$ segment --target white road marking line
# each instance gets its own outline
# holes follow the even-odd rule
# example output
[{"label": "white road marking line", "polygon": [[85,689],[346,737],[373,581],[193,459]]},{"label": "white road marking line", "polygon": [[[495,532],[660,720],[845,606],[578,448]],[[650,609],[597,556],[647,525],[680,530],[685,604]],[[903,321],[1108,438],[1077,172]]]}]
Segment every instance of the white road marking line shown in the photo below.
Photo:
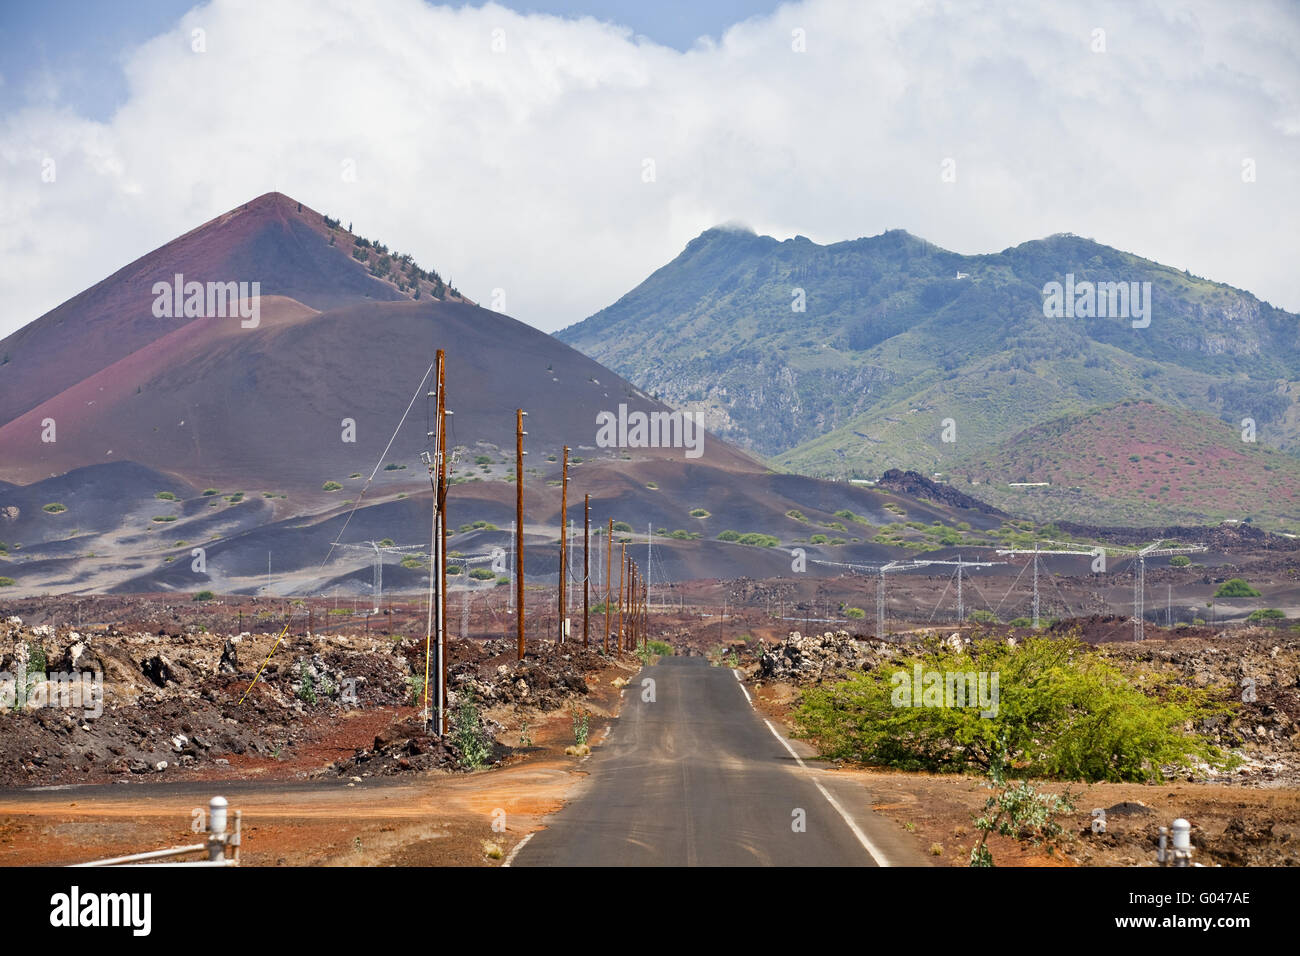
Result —
[{"label": "white road marking line", "polygon": [[531,839],[537,831],[526,834],[514,847],[503,863],[501,867],[510,867],[519,852]]},{"label": "white road marking line", "polygon": [[738,669],[733,669],[732,671],[738,682],[742,692],[752,708],[755,706],[752,699],[744,685],[742,678],[741,673]]},{"label": "white road marking line", "polygon": [[[844,820],[860,843],[881,868],[892,866],[878,848],[874,846],[866,835],[847,812],[814,775],[809,773],[810,779],[825,798]],[[772,733],[782,744],[796,761],[801,769],[807,771],[809,769],[793,748],[766,718],[764,722]]]}]

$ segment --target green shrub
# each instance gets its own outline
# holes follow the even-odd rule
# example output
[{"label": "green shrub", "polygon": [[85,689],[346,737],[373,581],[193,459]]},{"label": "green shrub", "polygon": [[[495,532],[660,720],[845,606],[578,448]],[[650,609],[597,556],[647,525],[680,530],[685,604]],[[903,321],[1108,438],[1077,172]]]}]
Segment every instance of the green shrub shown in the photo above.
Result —
[{"label": "green shrub", "polygon": [[161,523],[172,522],[178,519],[173,515],[162,515],[160,516],[155,516],[151,519],[155,522]]},{"label": "green shrub", "polygon": [[1249,621],[1278,620],[1285,619],[1286,615],[1282,610],[1273,608],[1263,608],[1256,610],[1249,615],[1247,619]]},{"label": "green shrub", "polygon": [[313,705],[317,703],[317,696],[315,690],[315,685],[310,672],[304,672],[300,667],[300,680],[296,695],[299,700]]},{"label": "green shrub", "polygon": [[57,514],[64,512],[69,509],[62,503],[55,502],[43,505],[43,510],[48,513]]},{"label": "green shrub", "polygon": [[203,590],[193,595],[192,601],[208,601],[214,599],[214,593],[210,590]]},{"label": "green shrub", "polygon": [[214,488],[207,488],[202,493],[203,496],[215,496],[219,494],[219,490]]},{"label": "green shrub", "polygon": [[483,727],[479,712],[472,693],[468,689],[460,693],[458,703],[452,715],[452,741],[461,756],[461,766],[470,769],[476,769],[486,762],[491,752],[491,743]]},{"label": "green shrub", "polygon": [[733,530],[725,530],[717,535],[717,540],[728,542],[735,542],[739,540],[742,534]]},{"label": "green shrub", "polygon": [[589,712],[584,709],[580,709],[575,706],[571,711],[572,722],[575,744],[580,747],[587,744],[589,730]]},{"label": "green shrub", "polygon": [[702,519],[710,517],[711,513],[705,509],[696,507],[689,512],[690,516]]},{"label": "green shrub", "polygon": [[855,607],[848,607],[843,610],[847,618],[854,619],[861,619],[865,617],[865,613],[863,609]]},{"label": "green shrub", "polygon": [[997,623],[997,616],[991,611],[984,609],[976,609],[968,614],[968,620],[980,624],[993,624]]},{"label": "green shrub", "polygon": [[175,494],[168,491],[161,491],[154,494],[157,499],[172,501],[177,500]]},{"label": "green shrub", "polygon": [[325,482],[322,486],[322,491],[330,492],[340,490],[343,486],[339,483],[331,480]]},{"label": "green shrub", "polygon": [[1169,565],[1175,567],[1186,567],[1190,565],[1191,559],[1185,555],[1175,555],[1170,558]]},{"label": "green shrub", "polygon": [[[895,659],[891,666],[855,674],[846,681],[806,689],[795,715],[800,734],[814,738],[825,756],[909,770],[958,771],[1013,766],[1026,776],[1101,781],[1152,781],[1160,778],[1163,766],[1188,767],[1199,761],[1218,767],[1230,766],[1233,760],[1207,740],[1183,729],[1233,709],[1222,690],[1186,687],[1172,677],[1146,672],[1125,672],[1074,638],[1033,637],[1014,649],[999,639],[985,640],[957,652],[937,643],[933,653]],[[897,673],[911,676],[916,665],[926,672],[954,673],[980,672],[999,675],[996,712],[983,717],[979,707],[896,706]]]},{"label": "green shrub", "polygon": [[487,568],[474,568],[469,572],[469,576],[473,579],[478,580],[492,580],[496,575],[492,570]]},{"label": "green shrub", "polygon": [[14,586],[16,582],[13,578],[0,576],[0,587],[5,587]]},{"label": "green shrub", "polygon": [[1241,578],[1230,578],[1221,584],[1215,592],[1214,597],[1255,597],[1260,596],[1260,592],[1252,587]]}]

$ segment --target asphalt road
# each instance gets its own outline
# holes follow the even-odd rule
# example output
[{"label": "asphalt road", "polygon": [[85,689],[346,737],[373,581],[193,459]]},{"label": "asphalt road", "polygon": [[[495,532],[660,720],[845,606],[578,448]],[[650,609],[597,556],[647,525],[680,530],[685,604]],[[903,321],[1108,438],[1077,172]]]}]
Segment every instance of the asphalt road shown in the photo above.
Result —
[{"label": "asphalt road", "polygon": [[[610,736],[585,765],[591,776],[574,798],[519,849],[512,866],[618,865],[717,866],[870,866],[899,862],[874,858],[892,851],[897,837],[880,831],[883,824],[872,815],[862,786],[817,783],[835,774],[801,764],[752,706],[732,671],[697,657],[669,657],[644,670],[628,686],[621,716]],[[654,680],[654,702],[646,701],[642,680]]]}]

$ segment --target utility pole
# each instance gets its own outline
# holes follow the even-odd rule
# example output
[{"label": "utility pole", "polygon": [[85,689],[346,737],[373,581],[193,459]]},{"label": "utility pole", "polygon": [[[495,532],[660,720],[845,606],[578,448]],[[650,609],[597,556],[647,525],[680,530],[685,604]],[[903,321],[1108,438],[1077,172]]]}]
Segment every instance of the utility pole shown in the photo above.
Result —
[{"label": "utility pole", "polygon": [[613,521],[611,517],[608,522],[608,531],[606,541],[605,609],[605,629],[604,652],[607,656],[609,652],[609,645],[611,618],[612,562],[612,547]]},{"label": "utility pole", "polygon": [[957,590],[958,622],[963,623],[965,618],[962,587],[962,574],[963,568],[960,553],[958,557],[957,574]]},{"label": "utility pole", "polygon": [[523,428],[523,418],[527,413],[517,408],[516,435],[517,440],[516,483],[517,487],[516,504],[516,584],[517,624],[517,651],[519,660],[523,660],[525,655],[525,636],[524,559],[523,488],[524,474],[523,461],[524,457],[523,440],[526,433]]},{"label": "utility pole", "polygon": [[583,598],[584,624],[583,628],[584,648],[589,648],[589,588],[590,566],[589,552],[590,540],[590,494],[586,494],[584,498],[584,557]]},{"label": "utility pole", "polygon": [[439,600],[438,645],[439,674],[438,697],[440,720],[440,733],[445,736],[449,728],[449,717],[447,705],[447,661],[446,644],[447,618],[446,541],[447,537],[446,504],[448,486],[446,476],[446,421],[445,390],[445,353],[440,348],[437,353],[437,452],[438,474],[437,496],[438,532],[438,555],[437,566],[439,578],[438,595]]},{"label": "utility pole", "polygon": [[620,580],[618,614],[617,651],[621,654],[623,650],[623,629],[624,607],[624,587],[627,568],[626,549],[626,543],[623,543],[621,548],[620,571]]},{"label": "utility pole", "polygon": [[[510,532],[508,539],[508,553],[507,566],[513,568],[515,563],[514,558],[514,550],[516,535],[517,522],[512,520]],[[506,610],[508,614],[514,614],[514,587],[512,578],[511,585],[507,590],[506,599]]]},{"label": "utility pole", "polygon": [[[426,635],[426,656],[424,678],[424,719],[427,727],[441,729],[441,701],[436,701],[439,717],[436,723],[430,707],[430,680],[432,672],[432,650],[434,642],[434,626],[438,600],[437,587],[438,582],[437,569],[439,525],[438,464],[435,460],[438,448],[436,432],[428,432],[425,437],[431,440],[432,452],[422,452],[421,457],[427,467],[432,493],[429,582],[427,600]],[[438,349],[435,366],[440,368],[443,357],[443,351]],[[436,389],[426,392],[426,398],[436,401],[437,395]],[[439,628],[441,627],[441,617],[437,617]]]},{"label": "utility pole", "polygon": [[1035,550],[1033,558],[1033,628],[1038,631],[1040,624],[1040,603],[1038,583],[1038,542],[1035,540]]},{"label": "utility pole", "polygon": [[646,574],[647,594],[649,584],[653,578],[653,524],[648,522],[647,529],[647,567]]},{"label": "utility pole", "polygon": [[567,491],[569,448],[566,444],[563,448],[562,481],[562,501],[560,519],[560,549],[558,594],[559,638],[562,644],[566,638],[567,607],[566,598],[567,555],[566,547],[567,515]]},{"label": "utility pole", "polygon": [[629,569],[628,603],[630,648],[635,651],[638,640],[638,606],[639,580],[639,568],[633,559]]}]

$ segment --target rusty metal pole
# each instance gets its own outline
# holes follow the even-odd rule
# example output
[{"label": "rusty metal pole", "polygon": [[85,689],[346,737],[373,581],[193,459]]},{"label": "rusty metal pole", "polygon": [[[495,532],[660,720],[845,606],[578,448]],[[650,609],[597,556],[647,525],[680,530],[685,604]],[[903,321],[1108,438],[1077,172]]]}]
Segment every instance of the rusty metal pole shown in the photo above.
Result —
[{"label": "rusty metal pole", "polygon": [[605,602],[605,626],[604,653],[609,654],[609,640],[610,636],[612,588],[612,547],[613,519],[609,518],[606,548]]},{"label": "rusty metal pole", "polygon": [[584,575],[583,598],[584,624],[583,628],[584,648],[589,648],[589,587],[590,565],[589,555],[590,535],[590,495],[586,494],[584,498]]},{"label": "rusty metal pole", "polygon": [[517,625],[517,645],[518,659],[523,661],[525,654],[525,622],[523,545],[524,541],[523,506],[523,438],[525,433],[523,429],[523,417],[525,413],[521,409],[517,409],[517,449],[516,475],[517,495],[516,510],[517,514],[516,529],[516,597]]},{"label": "rusty metal pole", "polygon": [[447,496],[446,441],[445,368],[445,357],[444,350],[439,349],[437,353],[438,490],[439,533],[438,538],[439,609],[440,615],[438,638],[439,680],[438,697],[440,713],[440,733],[445,736],[449,729],[449,714],[447,704],[447,676],[448,670],[447,635],[447,535],[446,502]]},{"label": "rusty metal pole", "polygon": [[563,452],[562,477],[562,499],[560,519],[560,546],[558,608],[559,632],[560,641],[564,642],[566,638],[565,628],[567,617],[566,591],[567,559],[566,545],[567,541],[567,492],[569,447],[564,445]]},{"label": "rusty metal pole", "polygon": [[620,580],[618,614],[617,650],[621,655],[623,648],[624,590],[624,585],[627,569],[626,542],[622,546],[620,565]]}]

